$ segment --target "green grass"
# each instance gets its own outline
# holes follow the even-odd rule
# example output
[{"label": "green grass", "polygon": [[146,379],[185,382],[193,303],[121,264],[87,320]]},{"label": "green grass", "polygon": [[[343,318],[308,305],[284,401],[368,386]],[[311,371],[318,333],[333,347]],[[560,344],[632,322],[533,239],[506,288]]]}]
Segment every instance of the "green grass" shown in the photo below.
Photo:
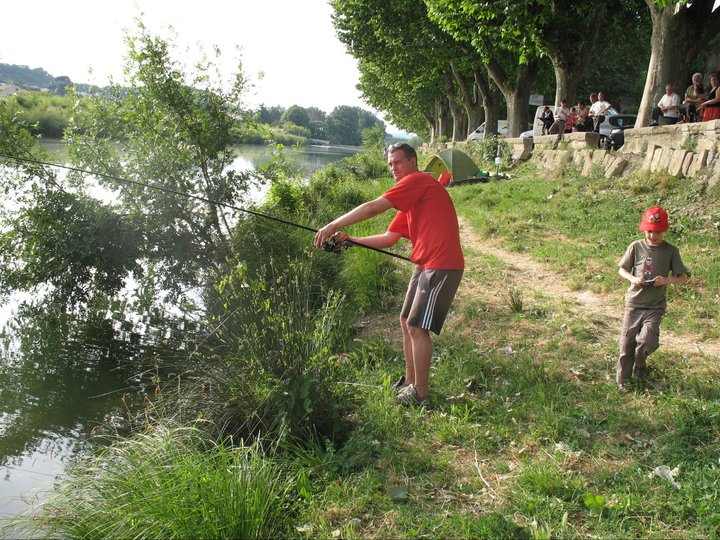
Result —
[{"label": "green grass", "polygon": [[[316,493],[305,509],[305,521],[318,524],[313,533],[324,536],[336,531],[349,538],[379,537],[688,538],[718,537],[720,530],[718,460],[720,441],[715,389],[716,359],[691,351],[683,353],[660,350],[650,360],[657,370],[650,382],[635,382],[629,395],[618,394],[613,381],[619,328],[611,327],[603,317],[583,316],[564,301],[537,289],[511,288],[496,258],[475,251],[465,278],[475,280],[474,295],[456,303],[445,333],[436,340],[431,379],[434,407],[427,409],[401,409],[394,405],[387,383],[403,370],[399,343],[369,364],[363,351],[351,352],[346,379],[379,385],[384,389],[357,388],[360,406],[353,417],[355,427],[346,445],[334,451],[332,464],[316,482]],[[677,244],[694,276],[689,286],[671,291],[667,324],[676,332],[717,337],[717,235],[700,215],[712,214],[718,202],[690,183],[660,182],[656,185],[648,178],[630,179],[629,183],[569,178],[550,180],[529,176],[456,189],[452,193],[460,212],[480,235],[501,240],[505,248],[542,261],[574,288],[618,297],[618,309],[626,285],[616,276],[616,264],[630,240],[638,237],[637,222],[644,209],[661,197],[675,219],[668,239]],[[658,465],[679,466],[681,490],[651,473]],[[401,485],[403,498],[392,498],[391,491]]]},{"label": "green grass", "polygon": [[462,213],[481,236],[501,238],[507,249],[529,255],[538,260],[547,263],[576,288],[605,293],[619,290],[621,282],[617,275],[617,263],[630,242],[641,237],[636,227],[644,209],[659,202],[670,212],[671,227],[665,238],[679,247],[685,264],[694,275],[688,287],[670,289],[671,317],[664,323],[666,327],[680,331],[698,333],[711,338],[720,337],[720,328],[716,322],[720,311],[720,277],[716,271],[720,246],[717,215],[718,196],[707,192],[704,185],[664,177],[639,174],[628,179],[615,180],[582,178],[540,179],[536,176],[520,177],[510,180],[457,188],[455,200]]}]

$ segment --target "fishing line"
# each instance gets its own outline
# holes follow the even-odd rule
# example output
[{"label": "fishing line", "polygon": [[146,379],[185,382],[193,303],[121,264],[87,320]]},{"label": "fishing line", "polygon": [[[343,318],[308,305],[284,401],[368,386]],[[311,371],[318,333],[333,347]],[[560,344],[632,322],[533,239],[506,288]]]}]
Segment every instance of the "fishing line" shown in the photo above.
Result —
[{"label": "fishing line", "polygon": [[[319,230],[280,218],[252,210],[213,200],[197,195],[150,183],[141,182],[105,173],[95,172],[71,166],[44,161],[32,158],[26,158],[10,155],[0,152],[0,157],[22,162],[30,163],[64,169],[88,175],[103,177],[118,182],[161,191],[179,196],[238,211],[315,233]],[[410,258],[384,250],[353,241],[351,244],[410,262],[412,262]]]}]

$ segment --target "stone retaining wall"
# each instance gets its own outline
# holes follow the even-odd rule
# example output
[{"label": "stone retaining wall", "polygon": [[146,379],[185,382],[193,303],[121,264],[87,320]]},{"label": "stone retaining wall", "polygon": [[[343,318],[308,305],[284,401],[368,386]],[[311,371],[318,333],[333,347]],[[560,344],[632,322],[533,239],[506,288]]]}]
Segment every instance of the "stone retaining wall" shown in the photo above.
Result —
[{"label": "stone retaining wall", "polygon": [[[712,186],[720,180],[720,119],[708,122],[669,125],[625,130],[625,144],[619,151],[608,151],[598,148],[599,135],[595,133],[566,133],[556,150],[552,148],[556,135],[530,138],[520,138],[504,139],[510,149],[512,160],[516,162],[531,160],[549,172],[561,172],[564,167],[573,166],[584,176],[618,177],[640,170],[666,173],[678,177],[693,177],[703,174]],[[459,143],[447,143],[421,149],[427,153],[433,153],[453,145],[471,154],[474,140]]]},{"label": "stone retaining wall", "polygon": [[[557,136],[539,136],[532,139],[507,139],[514,161],[530,160],[549,170],[559,170],[571,164],[584,176],[602,174],[606,177],[620,176],[638,170],[647,170],[653,172],[664,172],[677,177],[695,177],[703,170],[713,184],[720,178],[720,120],[707,122],[638,128],[625,131],[625,145],[618,151],[606,151],[598,148],[599,135],[594,133],[575,133],[565,134],[557,149],[552,148]],[[532,149],[527,148],[530,140]]]}]

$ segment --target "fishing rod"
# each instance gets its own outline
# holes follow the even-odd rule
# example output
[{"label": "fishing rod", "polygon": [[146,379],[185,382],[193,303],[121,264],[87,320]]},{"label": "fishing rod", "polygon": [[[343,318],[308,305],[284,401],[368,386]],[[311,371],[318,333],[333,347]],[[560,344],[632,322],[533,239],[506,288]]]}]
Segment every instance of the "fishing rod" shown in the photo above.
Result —
[{"label": "fishing rod", "polygon": [[[41,160],[10,155],[0,152],[0,157],[20,162],[32,163],[52,167],[64,169],[89,175],[103,177],[114,181],[165,192],[214,205],[224,207],[312,232],[317,234],[318,230],[310,227],[256,211],[213,200],[200,196],[156,184],[136,181],[110,174],[91,171],[67,165],[43,161]],[[331,238],[323,243],[323,250],[330,252],[339,253],[343,250],[356,245],[360,247],[407,261],[412,262],[410,258],[354,241],[348,240],[341,242]]]}]

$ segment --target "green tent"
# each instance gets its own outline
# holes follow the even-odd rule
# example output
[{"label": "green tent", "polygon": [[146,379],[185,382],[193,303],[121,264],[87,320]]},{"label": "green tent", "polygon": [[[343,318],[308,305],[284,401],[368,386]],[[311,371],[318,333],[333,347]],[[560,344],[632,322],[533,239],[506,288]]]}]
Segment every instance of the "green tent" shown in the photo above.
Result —
[{"label": "green tent", "polygon": [[479,168],[467,154],[455,148],[449,148],[431,157],[425,166],[424,171],[439,179],[441,174],[446,173],[450,173],[452,181],[467,179],[480,176]]}]

